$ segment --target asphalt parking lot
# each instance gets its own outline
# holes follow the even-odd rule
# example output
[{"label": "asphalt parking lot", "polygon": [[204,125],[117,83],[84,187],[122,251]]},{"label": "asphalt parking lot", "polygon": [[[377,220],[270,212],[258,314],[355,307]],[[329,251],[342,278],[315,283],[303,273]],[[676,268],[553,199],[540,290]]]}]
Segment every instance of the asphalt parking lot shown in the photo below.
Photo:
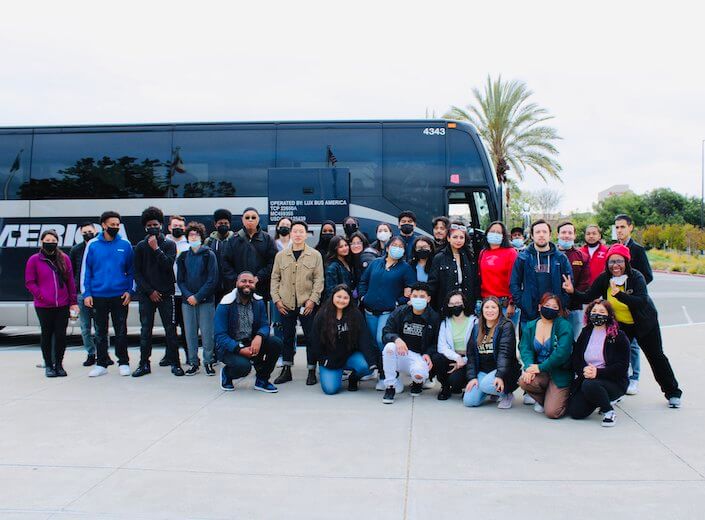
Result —
[{"label": "asphalt parking lot", "polygon": [[[621,401],[615,429],[601,428],[597,415],[583,421],[546,419],[519,403],[505,412],[490,404],[477,409],[465,409],[458,398],[439,403],[434,389],[413,400],[405,391],[393,406],[385,406],[369,381],[357,392],[325,397],[319,387],[306,387],[301,352],[292,383],[281,385],[279,394],[269,395],[252,391],[253,375],[237,384],[235,393],[222,393],[216,379],[203,375],[175,379],[167,369],[155,368],[153,375],[139,379],[121,378],[114,368],[105,378],[89,379],[78,346],[67,353],[67,379],[46,379],[34,365],[40,358],[32,331],[2,333],[0,359],[0,518],[35,519],[195,518],[202,519],[263,518],[371,518],[380,519],[531,516],[547,519],[611,517],[620,518],[701,518],[705,502],[705,453],[701,443],[705,424],[705,390],[699,384],[705,368],[705,280],[689,277],[659,275],[650,288],[660,310],[666,348],[684,392],[682,409],[669,410],[644,361],[640,394]],[[130,350],[134,366],[138,352]]]}]

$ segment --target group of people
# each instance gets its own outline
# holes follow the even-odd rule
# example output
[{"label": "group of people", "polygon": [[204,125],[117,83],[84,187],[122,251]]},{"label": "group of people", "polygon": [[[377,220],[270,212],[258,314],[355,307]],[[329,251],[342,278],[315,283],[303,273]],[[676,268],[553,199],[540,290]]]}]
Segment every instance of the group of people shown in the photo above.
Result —
[{"label": "group of people", "polygon": [[[657,313],[646,287],[653,277],[645,250],[630,237],[634,225],[627,214],[615,217],[618,242],[609,247],[603,243],[600,229],[595,224],[585,229],[584,246],[578,248],[574,223],[560,223],[555,244],[550,223],[539,219],[526,231],[493,221],[484,232],[483,246],[476,251],[466,224],[440,216],[432,221],[432,237],[418,233],[413,211],[399,213],[397,225],[378,223],[372,242],[359,228],[359,221],[352,215],[339,224],[323,221],[316,246],[308,246],[309,228],[305,221],[281,218],[272,237],[260,225],[260,215],[254,207],[242,212],[242,228],[233,233],[231,212],[221,208],[213,214],[213,231],[208,235],[203,224],[172,214],[165,235],[163,211],[149,206],[140,217],[146,236],[133,247],[120,233],[121,215],[109,210],[101,215],[99,231],[89,222],[80,227],[85,240],[66,255],[58,247],[58,234],[49,229],[40,236],[41,249],[27,261],[26,280],[41,326],[41,344],[47,378],[67,376],[63,364],[68,318],[79,318],[91,377],[105,375],[110,365],[108,323],[112,319],[114,349],[120,375],[141,377],[151,373],[152,334],[155,312],[159,312],[166,336],[166,352],[159,365],[168,366],[176,377],[200,372],[199,346],[206,375],[216,375],[215,364],[221,362],[220,385],[228,392],[255,367],[255,389],[273,394],[279,385],[292,381],[299,323],[306,343],[307,385],[319,384],[326,395],[340,392],[345,378],[350,392],[377,373],[376,387],[389,405],[404,388],[401,375],[410,376],[410,395],[416,396],[440,382],[439,401],[461,393],[463,404],[473,408],[494,400],[500,409],[511,408],[517,388],[524,390],[523,402],[551,418],[585,418],[598,409],[606,427],[615,424],[614,402],[624,395],[638,393],[639,351],[643,351],[671,408],[680,407],[681,391],[662,346]],[[140,304],[140,362],[132,372],[129,365],[126,323],[129,303],[137,295]],[[187,370],[182,369],[179,351],[185,342]],[[279,361],[281,371],[273,382],[269,381]]]}]

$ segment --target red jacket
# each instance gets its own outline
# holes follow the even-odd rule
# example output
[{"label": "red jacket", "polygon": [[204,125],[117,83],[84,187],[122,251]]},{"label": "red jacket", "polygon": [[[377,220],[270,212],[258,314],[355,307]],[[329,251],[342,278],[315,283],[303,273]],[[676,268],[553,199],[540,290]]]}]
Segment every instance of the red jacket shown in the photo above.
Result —
[{"label": "red jacket", "polygon": [[494,250],[490,248],[481,251],[479,257],[479,274],[481,282],[481,295],[483,299],[489,296],[495,296],[499,298],[506,297],[511,297],[510,284],[511,273],[518,254],[513,247],[505,248],[500,247]]},{"label": "red jacket", "polygon": [[[587,291],[591,285],[590,278],[590,270],[589,266],[590,260],[589,255],[581,250],[574,247],[571,248],[562,252],[567,256],[573,272],[573,281],[576,291],[583,292]],[[569,306],[569,310],[576,310],[582,308],[582,304],[578,303]]]},{"label": "red jacket", "polygon": [[[589,267],[590,275],[589,280],[590,286],[594,282],[599,275],[605,270],[606,262],[606,256],[609,248],[601,242],[591,257],[590,256]],[[579,249],[589,256],[589,250],[587,244]]]}]

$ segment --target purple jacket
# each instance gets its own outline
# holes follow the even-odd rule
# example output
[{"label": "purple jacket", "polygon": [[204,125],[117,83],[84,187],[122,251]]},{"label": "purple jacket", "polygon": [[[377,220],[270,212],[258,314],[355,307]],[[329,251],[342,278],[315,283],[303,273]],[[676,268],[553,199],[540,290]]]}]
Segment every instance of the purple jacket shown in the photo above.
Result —
[{"label": "purple jacket", "polygon": [[67,280],[63,281],[58,273],[52,267],[42,253],[37,253],[31,256],[26,264],[25,277],[25,286],[33,295],[35,307],[47,308],[62,307],[72,305],[76,305],[77,301],[76,287],[70,258],[59,250],[57,253],[62,255],[67,271]]}]

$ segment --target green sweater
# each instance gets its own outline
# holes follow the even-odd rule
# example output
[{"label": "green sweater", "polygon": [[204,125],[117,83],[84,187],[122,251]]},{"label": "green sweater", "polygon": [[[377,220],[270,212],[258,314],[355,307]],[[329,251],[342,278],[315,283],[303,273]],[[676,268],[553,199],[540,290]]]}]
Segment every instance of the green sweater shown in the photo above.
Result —
[{"label": "green sweater", "polygon": [[[552,352],[546,360],[538,365],[539,371],[548,373],[552,381],[561,389],[570,386],[574,375],[572,369],[568,368],[573,348],[573,330],[569,321],[560,317],[553,322],[552,337]],[[536,353],[533,346],[538,319],[528,322],[523,328],[519,347],[521,359],[525,368],[536,363]]]}]

